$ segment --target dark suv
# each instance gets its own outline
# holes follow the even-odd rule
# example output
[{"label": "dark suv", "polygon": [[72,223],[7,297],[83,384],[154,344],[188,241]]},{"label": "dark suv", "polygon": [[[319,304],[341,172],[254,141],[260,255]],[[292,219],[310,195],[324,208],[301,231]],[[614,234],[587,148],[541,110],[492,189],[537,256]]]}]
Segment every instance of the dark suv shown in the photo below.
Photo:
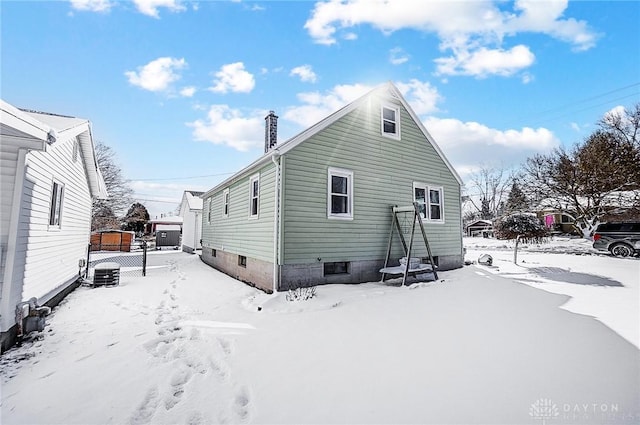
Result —
[{"label": "dark suv", "polygon": [[640,223],[636,222],[630,222],[628,223],[605,223],[598,226],[593,237],[593,248],[603,251],[610,251],[613,256],[620,257],[628,257],[640,253]]}]

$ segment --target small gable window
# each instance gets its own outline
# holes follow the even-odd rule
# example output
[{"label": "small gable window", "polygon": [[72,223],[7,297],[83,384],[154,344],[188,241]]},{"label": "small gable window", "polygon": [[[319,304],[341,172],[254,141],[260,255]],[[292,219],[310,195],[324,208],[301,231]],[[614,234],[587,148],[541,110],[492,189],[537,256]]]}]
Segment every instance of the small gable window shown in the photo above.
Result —
[{"label": "small gable window", "polygon": [[225,189],[222,196],[223,200],[223,217],[227,217],[229,216],[229,212],[230,196],[229,189]]},{"label": "small gable window", "polygon": [[72,159],[74,163],[77,162],[78,158],[79,145],[77,140],[74,140],[73,144]]},{"label": "small gable window", "polygon": [[394,106],[388,105],[383,105],[381,111],[381,129],[382,135],[396,139],[400,139],[400,112],[399,108]]},{"label": "small gable window", "polygon": [[54,181],[52,187],[50,208],[49,225],[59,227],[61,223],[61,212],[64,193],[64,185],[60,183]]},{"label": "small gable window", "polygon": [[257,175],[252,176],[250,180],[250,205],[249,218],[257,218],[259,211],[259,174],[255,174]]}]

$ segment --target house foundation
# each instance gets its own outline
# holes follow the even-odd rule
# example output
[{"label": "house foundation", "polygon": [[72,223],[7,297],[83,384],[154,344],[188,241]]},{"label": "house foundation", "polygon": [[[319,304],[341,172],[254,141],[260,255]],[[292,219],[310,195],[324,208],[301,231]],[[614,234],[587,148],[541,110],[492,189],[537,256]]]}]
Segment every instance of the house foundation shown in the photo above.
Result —
[{"label": "house foundation", "polygon": [[248,284],[256,287],[266,292],[271,293],[273,289],[273,263],[207,247],[202,247],[201,261],[232,277]]},{"label": "house foundation", "polygon": [[[384,265],[384,259],[379,260],[347,261],[346,268],[338,273],[328,273],[323,262],[284,265],[280,266],[280,280],[278,291],[285,291],[302,287],[308,287],[327,284],[353,284],[378,281],[382,278],[379,271]],[[273,263],[209,248],[203,248],[201,258],[203,262],[236,279],[270,293],[273,287]],[[463,262],[461,255],[433,257],[440,272],[461,267]],[[397,258],[392,264],[398,264]]]}]

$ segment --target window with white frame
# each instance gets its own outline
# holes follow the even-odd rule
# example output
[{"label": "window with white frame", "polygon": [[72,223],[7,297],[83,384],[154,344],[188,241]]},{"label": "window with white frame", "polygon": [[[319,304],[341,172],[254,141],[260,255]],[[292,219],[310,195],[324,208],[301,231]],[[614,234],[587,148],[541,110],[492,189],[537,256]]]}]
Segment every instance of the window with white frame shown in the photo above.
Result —
[{"label": "window with white frame", "polygon": [[429,221],[436,222],[444,222],[443,205],[443,187],[428,186],[427,184],[414,182],[413,187],[413,200],[417,203],[421,217]]},{"label": "window with white frame", "polygon": [[343,219],[353,219],[353,171],[334,168],[328,168],[328,218]]},{"label": "window with white frame", "polygon": [[389,105],[383,105],[381,109],[381,129],[382,135],[396,139],[400,139],[400,109],[397,107]]},{"label": "window with white frame", "polygon": [[229,189],[225,189],[223,192],[222,196],[223,206],[223,217],[228,217],[229,215],[230,194]]},{"label": "window with white frame", "polygon": [[212,209],[212,198],[210,197],[208,198],[207,199],[207,223],[209,224],[211,223]]},{"label": "window with white frame", "polygon": [[259,173],[250,178],[250,195],[249,218],[257,218],[259,211]]},{"label": "window with white frame", "polygon": [[435,188],[429,187],[429,219],[432,221],[443,221],[442,204],[442,188]]},{"label": "window with white frame", "polygon": [[60,226],[61,222],[61,214],[64,192],[64,185],[58,182],[54,181],[52,187],[50,208],[49,221],[49,226]]}]

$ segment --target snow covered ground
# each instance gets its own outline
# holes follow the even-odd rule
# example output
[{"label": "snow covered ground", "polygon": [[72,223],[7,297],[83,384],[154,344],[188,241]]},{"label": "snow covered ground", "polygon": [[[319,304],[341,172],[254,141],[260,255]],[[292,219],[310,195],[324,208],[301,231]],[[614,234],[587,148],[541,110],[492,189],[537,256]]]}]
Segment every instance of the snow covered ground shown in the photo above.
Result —
[{"label": "snow covered ground", "polygon": [[640,260],[594,255],[575,255],[561,252],[589,253],[589,244],[571,239],[523,249],[518,266],[509,263],[512,253],[504,242],[484,239],[464,239],[470,261],[485,252],[494,256],[494,267],[472,266],[439,274],[440,280],[401,288],[393,283],[320,286],[314,299],[289,303],[281,293],[273,297],[240,283],[202,263],[197,256],[177,252],[154,257],[154,263],[165,266],[151,269],[146,277],[123,276],[119,287],[79,288],[54,310],[43,334],[1,356],[2,423],[57,424],[354,423],[483,423],[526,424],[613,423],[629,424],[640,423],[640,354],[638,342]]}]

